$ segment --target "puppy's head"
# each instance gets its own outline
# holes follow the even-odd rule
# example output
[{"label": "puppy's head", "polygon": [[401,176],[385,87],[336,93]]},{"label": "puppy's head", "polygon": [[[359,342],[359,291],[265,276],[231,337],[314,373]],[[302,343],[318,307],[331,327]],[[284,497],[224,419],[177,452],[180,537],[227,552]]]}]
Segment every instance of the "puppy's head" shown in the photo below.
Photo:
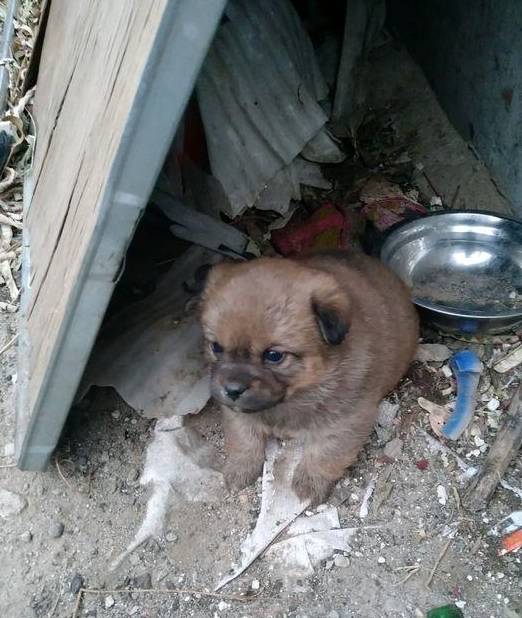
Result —
[{"label": "puppy's head", "polygon": [[276,258],[261,258],[252,262],[235,264],[221,264],[210,270],[202,304],[202,320],[208,355],[211,362],[211,385],[213,397],[229,407],[244,412],[254,412],[267,409],[307,389],[313,389],[321,384],[325,375],[337,359],[349,327],[349,302],[332,276],[325,272],[310,268],[298,262]]}]

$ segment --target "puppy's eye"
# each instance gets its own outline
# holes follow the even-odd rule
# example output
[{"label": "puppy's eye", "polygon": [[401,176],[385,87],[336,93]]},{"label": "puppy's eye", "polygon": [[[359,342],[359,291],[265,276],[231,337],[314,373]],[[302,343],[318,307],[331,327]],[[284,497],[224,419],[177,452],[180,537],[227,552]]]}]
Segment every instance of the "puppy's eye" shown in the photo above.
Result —
[{"label": "puppy's eye", "polygon": [[210,344],[210,348],[212,352],[216,355],[222,354],[224,350],[222,346],[217,342],[211,342]]},{"label": "puppy's eye", "polygon": [[263,354],[263,360],[268,363],[274,364],[278,364],[282,362],[285,356],[284,353],[276,350],[268,349]]}]

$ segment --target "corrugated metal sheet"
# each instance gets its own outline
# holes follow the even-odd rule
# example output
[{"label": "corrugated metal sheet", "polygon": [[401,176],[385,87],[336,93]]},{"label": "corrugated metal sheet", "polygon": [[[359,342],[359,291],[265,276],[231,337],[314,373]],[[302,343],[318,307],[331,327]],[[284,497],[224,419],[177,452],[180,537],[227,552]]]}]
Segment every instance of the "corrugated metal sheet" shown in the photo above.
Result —
[{"label": "corrugated metal sheet", "polygon": [[247,207],[254,205],[258,197],[280,170],[292,162],[310,140],[322,129],[328,117],[317,102],[327,95],[328,89],[319,69],[311,42],[290,2],[283,0],[231,0],[225,10],[227,21],[221,25],[201,71],[197,86],[197,92],[206,134],[213,175],[221,182],[230,201],[232,215],[238,214]]}]

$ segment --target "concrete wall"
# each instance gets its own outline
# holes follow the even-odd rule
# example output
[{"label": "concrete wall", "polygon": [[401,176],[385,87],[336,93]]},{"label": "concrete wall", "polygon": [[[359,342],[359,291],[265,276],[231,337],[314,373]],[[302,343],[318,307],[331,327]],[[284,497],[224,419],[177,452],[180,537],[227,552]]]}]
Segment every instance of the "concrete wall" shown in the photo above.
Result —
[{"label": "concrete wall", "polygon": [[471,141],[502,190],[511,201],[517,214],[522,215],[522,1],[515,0],[388,0],[389,22],[405,43],[416,60],[420,63],[450,119],[466,140]]}]

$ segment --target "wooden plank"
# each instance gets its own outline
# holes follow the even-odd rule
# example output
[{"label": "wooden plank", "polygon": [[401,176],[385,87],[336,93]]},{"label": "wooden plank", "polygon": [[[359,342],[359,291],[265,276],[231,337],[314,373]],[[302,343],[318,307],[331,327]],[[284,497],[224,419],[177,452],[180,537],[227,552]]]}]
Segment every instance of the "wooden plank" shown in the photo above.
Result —
[{"label": "wooden plank", "polygon": [[134,228],[147,201],[223,9],[223,0],[52,0],[43,49],[34,111],[38,130],[34,167],[30,180],[32,199],[26,215],[24,244],[27,258],[25,264],[17,435],[17,464],[24,469],[43,469],[61,429],[101,321]]},{"label": "wooden plank", "polygon": [[487,506],[497,486],[502,479],[508,467],[516,456],[522,445],[522,386],[519,386],[510,404],[509,410],[502,415],[502,425],[493,443],[479,472],[472,479],[465,493],[463,502],[465,507],[474,512],[484,510]]},{"label": "wooden plank", "polygon": [[35,160],[35,185],[32,203],[27,219],[31,245],[31,295],[27,313],[29,333],[32,344],[29,369],[31,374],[28,404],[33,408],[73,284],[80,275],[82,259],[96,223],[96,212],[114,155],[122,137],[129,110],[140,83],[146,58],[159,24],[166,0],[147,2],[120,0],[115,2],[54,0],[51,9],[50,21],[61,26],[52,30],[44,45],[42,65],[49,68],[49,75],[40,77],[42,87],[37,90],[35,114],[43,129]]}]

